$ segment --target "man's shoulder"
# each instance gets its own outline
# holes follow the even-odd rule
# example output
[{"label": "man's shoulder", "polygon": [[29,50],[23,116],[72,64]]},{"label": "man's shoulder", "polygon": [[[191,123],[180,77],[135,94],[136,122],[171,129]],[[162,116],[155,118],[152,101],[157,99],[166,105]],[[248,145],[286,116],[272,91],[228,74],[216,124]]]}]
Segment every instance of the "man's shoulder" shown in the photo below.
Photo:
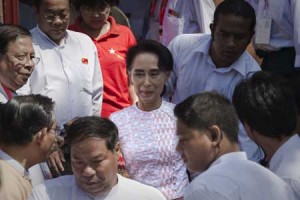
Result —
[{"label": "man's shoulder", "polygon": [[189,50],[194,48],[198,48],[201,43],[207,41],[208,41],[211,39],[211,35],[209,34],[204,34],[198,33],[196,34],[181,34],[177,36],[171,41],[170,46],[170,47],[175,46],[182,49],[188,48]]},{"label": "man's shoulder", "polygon": [[[151,186],[143,184],[131,179],[123,177],[124,176],[118,175],[119,181],[120,194],[122,193],[126,194],[124,193],[130,194],[130,197],[134,198],[147,199],[164,200],[165,198],[159,190]],[[128,195],[125,196],[128,197]]]},{"label": "man's shoulder", "polygon": [[57,191],[57,189],[66,188],[64,189],[68,188],[73,187],[71,186],[75,183],[74,178],[74,176],[72,175],[68,175],[66,176],[62,176],[57,178],[46,180],[45,182],[34,187],[35,190],[45,190],[53,192]]},{"label": "man's shoulder", "polygon": [[30,200],[34,200],[43,199],[45,200],[50,199],[61,199],[67,197],[71,197],[72,193],[72,188],[77,186],[76,185],[74,177],[75,176],[69,175],[65,176],[63,176],[53,179],[47,180],[43,183],[38,185],[33,188]]},{"label": "man's shoulder", "polygon": [[70,30],[66,30],[66,32],[68,35],[69,42],[75,42],[82,45],[86,46],[86,45],[90,44],[94,46],[94,43],[91,38],[87,35],[83,33]]}]

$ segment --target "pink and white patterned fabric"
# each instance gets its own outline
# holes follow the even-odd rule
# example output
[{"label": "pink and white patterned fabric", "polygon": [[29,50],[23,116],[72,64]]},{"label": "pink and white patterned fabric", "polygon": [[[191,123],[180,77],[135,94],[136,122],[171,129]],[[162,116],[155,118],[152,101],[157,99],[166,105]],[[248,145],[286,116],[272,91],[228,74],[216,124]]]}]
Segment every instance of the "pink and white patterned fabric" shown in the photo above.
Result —
[{"label": "pink and white patterned fabric", "polygon": [[157,188],[165,195],[167,199],[175,199],[183,196],[183,191],[188,183],[188,178],[186,172],[186,167],[181,158],[180,154],[176,152],[177,139],[176,132],[176,119],[173,113],[174,104],[163,101],[161,106],[159,109],[148,112],[140,110],[135,104],[122,110],[112,114],[110,118],[117,126],[119,130],[119,139],[126,163],[126,167],[129,172],[131,178],[145,184],[147,184]]}]

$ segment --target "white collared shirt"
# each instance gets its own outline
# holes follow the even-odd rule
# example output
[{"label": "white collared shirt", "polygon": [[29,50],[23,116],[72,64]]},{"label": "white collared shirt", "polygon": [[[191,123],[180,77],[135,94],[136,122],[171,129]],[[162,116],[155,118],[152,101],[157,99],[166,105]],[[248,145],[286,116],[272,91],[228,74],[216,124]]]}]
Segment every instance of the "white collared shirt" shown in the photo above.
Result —
[{"label": "white collared shirt", "polygon": [[[255,72],[260,70],[260,68],[256,61],[246,52],[243,53],[237,61],[235,61],[230,67],[217,68],[213,62],[209,54],[209,49],[212,41],[211,39],[211,35],[197,34],[183,34],[176,37],[171,43],[169,47],[174,59],[174,68],[166,85],[166,96],[172,96],[172,102],[176,104],[179,103],[191,95],[206,91],[216,91],[222,94],[231,100],[236,85],[243,80],[250,77]],[[258,161],[263,158],[263,154],[260,148],[251,140],[250,140],[241,124],[240,125],[239,140],[241,149],[247,153],[249,159],[256,161]]]},{"label": "white collared shirt", "polygon": [[[213,16],[215,9],[215,5],[213,0],[168,0],[166,8],[164,13],[162,27],[160,27],[159,21],[163,0],[156,0],[155,8],[153,14],[150,19],[150,26],[146,38],[155,40],[160,41],[163,45],[168,46],[172,39],[178,35],[185,33],[211,33],[209,26],[213,20]],[[161,36],[159,33],[161,28],[162,31]]]},{"label": "white collared shirt", "polygon": [[32,194],[29,200],[122,200],[166,200],[166,198],[156,189],[150,186],[145,185],[133,180],[118,175],[118,183],[107,194],[99,196],[93,196],[83,191],[77,184],[74,175],[66,175],[68,176],[63,176],[53,179],[46,181],[45,183],[33,188]]},{"label": "white collared shirt", "polygon": [[37,27],[31,30],[35,55],[41,59],[37,66],[35,68],[26,85],[21,88],[18,92],[20,94],[27,94],[31,93],[36,94],[41,94],[52,98],[55,102],[55,112],[58,125],[61,126],[69,120],[75,117],[95,115],[100,117],[103,93],[103,81],[96,47],[92,41],[87,35],[80,33],[67,30],[66,35],[59,46],[52,41]]},{"label": "white collared shirt", "polygon": [[296,197],[296,199],[300,199],[300,138],[297,134],[293,136],[280,147],[275,153],[271,159],[269,165],[269,169],[280,177],[284,180],[290,185],[294,192]]},{"label": "white collared shirt", "polygon": [[167,91],[168,95],[172,96],[172,102],[176,104],[182,101],[191,95],[201,92],[214,90],[222,94],[231,100],[234,89],[238,82],[251,76],[255,72],[260,70],[260,68],[256,61],[246,52],[243,53],[238,60],[234,62],[231,66],[221,68],[217,68],[213,62],[209,54],[209,49],[212,41],[211,39],[211,35],[199,34],[183,34],[176,37],[169,46],[170,52],[171,50],[174,60],[174,68],[167,83]]},{"label": "white collared shirt", "polygon": [[265,168],[254,162],[247,160],[245,152],[234,152],[232,153],[228,153],[223,155],[213,162],[209,168],[194,179],[187,188],[184,194],[184,200],[191,200],[206,199],[213,200],[293,200],[294,196],[289,186],[281,179],[273,173]]},{"label": "white collared shirt", "polygon": [[183,10],[184,20],[183,33],[202,33],[209,34],[211,33],[209,25],[213,22],[213,16],[216,8],[215,4],[213,0],[184,0],[185,2]]},{"label": "white collared shirt", "polygon": [[300,0],[245,0],[250,3],[256,11],[258,21],[259,20],[266,17],[272,19],[271,32],[269,45],[265,47],[267,47],[270,49],[279,49],[283,47],[295,47],[296,52],[295,67],[300,67]]}]

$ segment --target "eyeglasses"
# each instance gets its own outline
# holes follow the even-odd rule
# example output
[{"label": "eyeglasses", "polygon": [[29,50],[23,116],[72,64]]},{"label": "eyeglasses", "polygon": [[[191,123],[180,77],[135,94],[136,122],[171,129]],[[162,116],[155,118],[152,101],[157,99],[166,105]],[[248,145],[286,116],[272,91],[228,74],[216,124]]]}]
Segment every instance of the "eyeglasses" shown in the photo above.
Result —
[{"label": "eyeglasses", "polygon": [[29,57],[25,55],[18,55],[14,56],[19,63],[23,65],[25,65],[25,64],[29,62],[27,61],[31,61],[35,64],[33,65],[37,65],[40,60],[40,58],[31,56],[32,57]]},{"label": "eyeglasses", "polygon": [[69,10],[65,10],[65,11],[58,13],[42,13],[44,18],[46,19],[46,22],[51,23],[58,17],[61,21],[67,20],[68,19],[70,15],[70,11]]},{"label": "eyeglasses", "polygon": [[109,14],[110,10],[110,6],[108,5],[104,7],[99,7],[93,8],[86,6],[81,6],[82,11],[89,15],[95,13],[96,11],[96,13],[101,15],[105,15]]}]

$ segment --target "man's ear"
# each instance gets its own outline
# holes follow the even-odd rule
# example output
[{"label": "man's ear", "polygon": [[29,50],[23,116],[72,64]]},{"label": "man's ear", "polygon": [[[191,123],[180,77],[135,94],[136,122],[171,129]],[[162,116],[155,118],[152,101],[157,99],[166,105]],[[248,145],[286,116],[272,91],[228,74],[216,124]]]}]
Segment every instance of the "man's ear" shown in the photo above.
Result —
[{"label": "man's ear", "polygon": [[247,122],[243,122],[243,126],[249,138],[253,140],[254,136],[255,135],[253,135],[255,131]]},{"label": "man's ear", "polygon": [[217,146],[219,145],[221,141],[223,136],[221,135],[223,134],[220,128],[216,125],[211,125],[213,126],[209,127],[209,132],[211,140],[213,146]]},{"label": "man's ear", "polygon": [[118,141],[115,146],[114,151],[115,153],[119,154],[121,150],[120,148],[120,144]]},{"label": "man's ear", "polygon": [[33,6],[33,10],[35,14],[39,13],[40,12],[40,8],[39,8],[34,5]]},{"label": "man's ear", "polygon": [[248,46],[252,41],[252,39],[255,33],[255,32],[254,30],[251,34],[251,35],[248,41]]},{"label": "man's ear", "polygon": [[39,131],[37,132],[33,138],[33,141],[40,145],[41,144],[42,144],[45,137],[47,133],[47,128],[45,128],[47,127],[43,128]]}]

